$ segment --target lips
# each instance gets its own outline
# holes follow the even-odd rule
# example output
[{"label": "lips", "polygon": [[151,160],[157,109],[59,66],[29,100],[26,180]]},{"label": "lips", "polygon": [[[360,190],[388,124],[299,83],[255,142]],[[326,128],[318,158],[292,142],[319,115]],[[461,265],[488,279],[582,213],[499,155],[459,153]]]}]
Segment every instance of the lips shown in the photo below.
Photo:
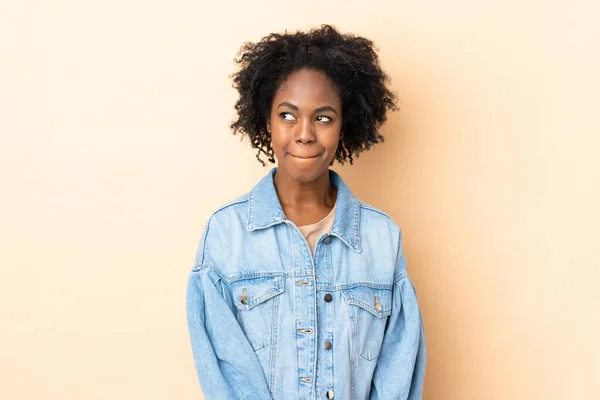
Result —
[{"label": "lips", "polygon": [[296,155],[289,153],[291,156],[296,158],[303,159],[310,159],[315,158],[321,155],[319,154],[321,153],[314,155],[309,155],[303,156],[305,155]]}]

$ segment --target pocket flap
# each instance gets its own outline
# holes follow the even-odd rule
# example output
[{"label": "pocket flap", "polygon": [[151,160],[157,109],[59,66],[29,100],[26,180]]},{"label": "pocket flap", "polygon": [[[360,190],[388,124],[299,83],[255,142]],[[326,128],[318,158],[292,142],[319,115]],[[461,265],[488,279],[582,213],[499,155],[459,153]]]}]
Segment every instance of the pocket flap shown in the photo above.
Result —
[{"label": "pocket flap", "polygon": [[283,276],[279,275],[272,275],[268,276],[257,276],[249,278],[244,278],[231,282],[232,292],[234,303],[239,310],[249,310],[261,303],[283,292],[284,291]]},{"label": "pocket flap", "polygon": [[392,302],[392,289],[382,288],[376,288],[365,286],[358,286],[348,289],[343,289],[342,292],[348,304],[356,305],[368,311],[375,316],[381,318],[387,317],[391,314]]}]

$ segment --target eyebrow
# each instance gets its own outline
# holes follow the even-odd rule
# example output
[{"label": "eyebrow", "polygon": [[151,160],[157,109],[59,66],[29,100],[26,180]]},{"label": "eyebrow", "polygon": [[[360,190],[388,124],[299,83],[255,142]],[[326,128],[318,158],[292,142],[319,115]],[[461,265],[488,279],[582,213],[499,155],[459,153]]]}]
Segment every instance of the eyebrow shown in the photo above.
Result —
[{"label": "eyebrow", "polygon": [[[337,112],[333,107],[329,106],[323,106],[316,109],[315,108],[315,112],[331,111],[336,114],[337,114]],[[279,108],[283,106],[290,108],[296,111],[300,110],[299,109],[298,107],[290,103],[286,102],[283,102],[279,104],[277,108]]]}]

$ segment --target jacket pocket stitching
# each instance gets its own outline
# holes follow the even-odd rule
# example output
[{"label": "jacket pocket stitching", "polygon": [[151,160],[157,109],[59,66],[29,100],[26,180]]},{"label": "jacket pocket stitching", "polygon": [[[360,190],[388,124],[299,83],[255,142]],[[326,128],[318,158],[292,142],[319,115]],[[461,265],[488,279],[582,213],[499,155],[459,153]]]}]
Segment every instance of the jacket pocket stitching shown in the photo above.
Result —
[{"label": "jacket pocket stitching", "polygon": [[[378,358],[381,348],[377,351],[369,351],[368,342],[375,343],[375,341],[363,337],[364,343],[361,349],[361,341],[359,329],[360,330],[358,317],[356,313],[359,310],[352,307],[357,307],[365,312],[368,312],[372,319],[373,317],[377,318],[372,322],[380,325],[384,324],[383,330],[385,327],[385,320],[391,313],[392,289],[385,289],[381,288],[377,289],[371,287],[363,286],[362,288],[367,290],[368,294],[363,293],[365,297],[373,297],[378,296],[384,308],[379,312],[372,306],[351,293],[352,289],[346,289],[341,291],[348,308],[352,326],[352,352],[357,354],[363,359],[367,361],[372,361]],[[374,355],[367,358],[366,353],[371,353]]]},{"label": "jacket pocket stitching", "polygon": [[[272,322],[277,318],[279,298],[278,296],[284,292],[283,277],[280,273],[276,275],[271,274],[270,276],[254,276],[243,279],[238,279],[230,283],[223,280],[230,288],[230,293],[232,294],[235,307],[238,311],[237,319],[247,337],[255,352],[261,351],[272,344],[275,327]],[[248,298],[245,303],[241,303],[241,295],[244,288]]]},{"label": "jacket pocket stitching", "polygon": [[262,276],[236,280],[229,284],[232,288],[237,287],[243,287],[243,284],[239,283],[242,281],[249,281],[246,285],[249,288],[256,284],[253,280],[259,279],[272,278],[272,284],[273,288],[266,292],[258,295],[249,297],[247,303],[243,304],[237,296],[237,293],[234,293],[234,303],[238,310],[250,310],[262,303],[284,292],[283,279],[282,275],[274,275],[270,276]]}]

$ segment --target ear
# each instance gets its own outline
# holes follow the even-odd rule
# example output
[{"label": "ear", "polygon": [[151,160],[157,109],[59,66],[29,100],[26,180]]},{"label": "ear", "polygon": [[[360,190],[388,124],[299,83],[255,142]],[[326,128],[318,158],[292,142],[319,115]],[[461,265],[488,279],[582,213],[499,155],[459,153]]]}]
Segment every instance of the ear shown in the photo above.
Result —
[{"label": "ear", "polygon": [[344,136],[344,132],[342,129],[340,132],[340,137],[339,135],[340,141]]},{"label": "ear", "polygon": [[267,119],[266,122],[266,129],[269,134],[271,133],[271,124],[270,119]]}]

